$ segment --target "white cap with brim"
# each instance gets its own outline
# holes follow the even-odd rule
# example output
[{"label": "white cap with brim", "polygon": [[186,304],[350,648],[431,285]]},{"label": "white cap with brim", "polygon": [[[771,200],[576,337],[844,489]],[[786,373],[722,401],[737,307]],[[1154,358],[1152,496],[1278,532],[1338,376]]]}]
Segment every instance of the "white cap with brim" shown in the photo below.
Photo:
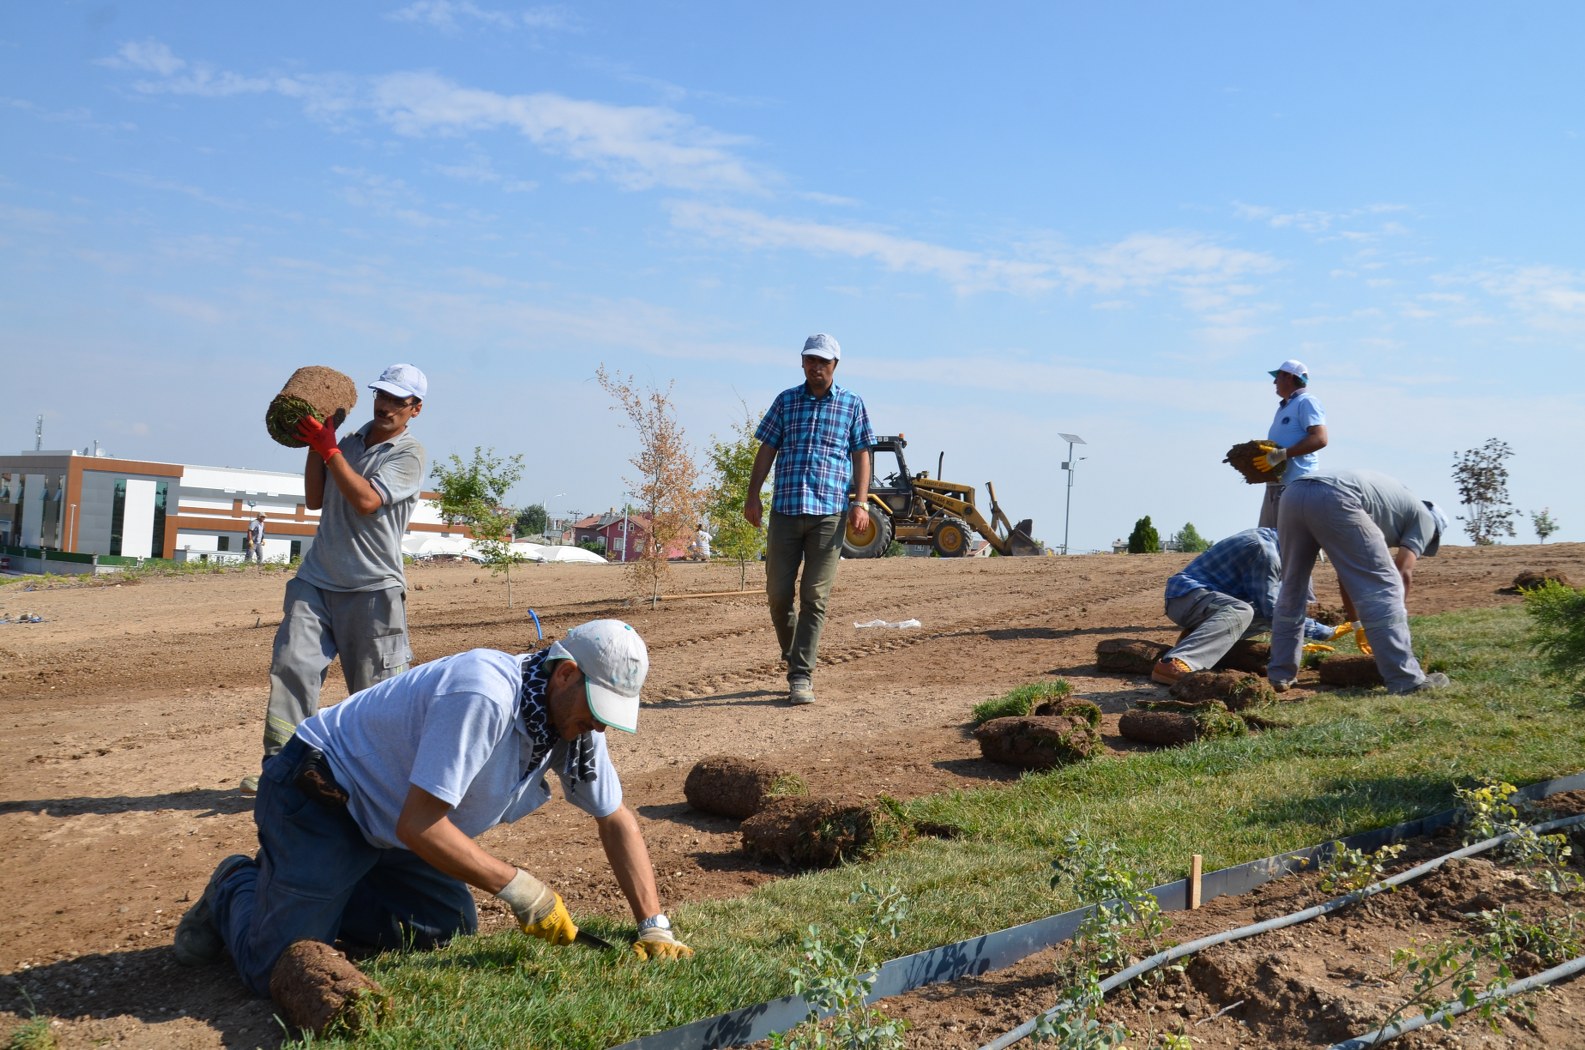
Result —
[{"label": "white cap with brim", "polygon": [[414,365],[400,363],[389,366],[375,382],[369,385],[370,389],[387,393],[399,399],[414,398],[422,402],[427,394],[427,378],[423,372]]},{"label": "white cap with brim", "polygon": [[839,360],[841,351],[838,342],[831,336],[821,333],[809,336],[804,345],[802,356],[811,356],[834,361]]},{"label": "white cap with brim", "polygon": [[571,659],[583,673],[587,698],[591,713],[603,725],[630,733],[636,732],[640,691],[648,670],[647,647],[637,632],[625,622],[613,619],[591,621],[575,627],[549,648],[548,660]]},{"label": "white cap with brim", "polygon": [[1268,374],[1275,378],[1281,373],[1288,373],[1299,379],[1301,383],[1307,385],[1308,379],[1308,369],[1302,362],[1295,359],[1287,359],[1277,369],[1271,370]]},{"label": "white cap with brim", "polygon": [[1433,556],[1438,552],[1441,538],[1445,533],[1449,525],[1449,520],[1443,511],[1431,501],[1423,500],[1422,502],[1432,515],[1437,525],[1437,532],[1420,556],[1427,557]]}]

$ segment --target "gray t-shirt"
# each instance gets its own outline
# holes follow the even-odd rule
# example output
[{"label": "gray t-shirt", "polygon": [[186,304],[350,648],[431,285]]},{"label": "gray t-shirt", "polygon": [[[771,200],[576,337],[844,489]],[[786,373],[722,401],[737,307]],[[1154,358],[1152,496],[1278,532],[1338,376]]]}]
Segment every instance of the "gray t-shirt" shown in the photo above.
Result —
[{"label": "gray t-shirt", "polygon": [[411,784],[452,805],[449,820],[470,837],[529,814],[551,798],[547,775],[553,771],[561,778],[565,798],[595,818],[612,814],[622,804],[622,786],[609,758],[603,733],[590,733],[595,779],[573,783],[566,775],[566,743],[558,742],[532,767],[526,766],[534,747],[519,711],[522,684],[521,657],[494,650],[476,649],[426,663],[366,689],[302,722],[295,731],[305,742],[325,753],[337,780],[349,792],[349,811],[369,842],[380,848],[399,847],[394,829]]},{"label": "gray t-shirt", "polygon": [[328,474],[315,541],[299,567],[297,577],[317,587],[336,592],[359,592],[405,586],[401,541],[419,497],[425,466],[424,448],[406,431],[392,439],[367,448],[365,440],[372,421],[357,432],[339,438],[339,447],[354,471],[366,478],[382,497],[382,504],[373,514],[363,515],[354,509]]},{"label": "gray t-shirt", "polygon": [[1376,472],[1364,470],[1326,470],[1304,476],[1294,483],[1322,483],[1353,494],[1358,498],[1365,512],[1382,533],[1388,547],[1402,547],[1422,557],[1434,556],[1439,548],[1438,525],[1431,512],[1416,495],[1398,480]]}]

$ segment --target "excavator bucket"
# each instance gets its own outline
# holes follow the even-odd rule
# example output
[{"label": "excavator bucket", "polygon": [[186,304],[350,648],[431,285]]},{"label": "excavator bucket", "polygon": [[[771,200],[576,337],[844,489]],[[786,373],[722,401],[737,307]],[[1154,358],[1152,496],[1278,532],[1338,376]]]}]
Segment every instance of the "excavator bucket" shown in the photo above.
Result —
[{"label": "excavator bucket", "polygon": [[1009,533],[1007,537],[1009,552],[1011,556],[1037,556],[1043,553],[1040,544],[1032,538],[1032,519],[1022,519]]}]

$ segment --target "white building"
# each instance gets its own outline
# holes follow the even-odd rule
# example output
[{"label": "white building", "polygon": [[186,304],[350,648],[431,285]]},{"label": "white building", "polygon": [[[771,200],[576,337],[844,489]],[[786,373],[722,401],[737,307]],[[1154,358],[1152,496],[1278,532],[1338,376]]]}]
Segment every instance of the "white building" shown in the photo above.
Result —
[{"label": "white building", "polygon": [[[265,559],[282,561],[304,555],[314,541],[319,512],[306,509],[303,474],[130,460],[68,451],[35,451],[0,457],[0,552],[17,568],[37,569],[36,560],[46,560],[54,572],[148,558],[240,560],[249,521],[260,512],[266,515]],[[469,535],[467,528],[445,526],[430,492],[424,492],[408,525],[408,537]]]}]

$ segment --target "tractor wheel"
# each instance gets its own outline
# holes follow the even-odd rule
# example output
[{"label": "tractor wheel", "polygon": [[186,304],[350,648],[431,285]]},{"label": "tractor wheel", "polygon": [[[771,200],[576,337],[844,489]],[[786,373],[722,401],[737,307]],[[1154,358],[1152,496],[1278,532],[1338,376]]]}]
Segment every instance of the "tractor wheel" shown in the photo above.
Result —
[{"label": "tractor wheel", "polygon": [[933,545],[936,552],[940,557],[947,558],[963,557],[969,555],[971,540],[969,525],[961,519],[949,517],[940,524],[933,535]]},{"label": "tractor wheel", "polygon": [[876,558],[884,556],[892,541],[893,527],[890,517],[871,503],[869,507],[869,526],[863,533],[855,529],[850,516],[846,516],[842,547],[842,556],[850,558]]}]

